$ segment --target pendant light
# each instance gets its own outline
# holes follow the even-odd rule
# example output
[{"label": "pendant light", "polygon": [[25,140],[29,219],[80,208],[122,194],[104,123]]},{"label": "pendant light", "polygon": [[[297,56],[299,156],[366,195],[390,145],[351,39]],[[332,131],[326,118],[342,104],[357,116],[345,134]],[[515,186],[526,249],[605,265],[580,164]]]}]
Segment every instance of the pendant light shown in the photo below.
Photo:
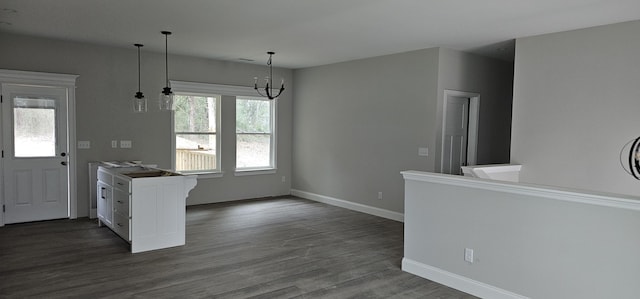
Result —
[{"label": "pendant light", "polygon": [[269,76],[265,78],[266,84],[264,88],[265,94],[261,93],[259,89],[257,81],[258,81],[258,77],[254,77],[254,88],[258,94],[271,100],[277,98],[285,89],[284,83],[284,79],[282,79],[280,88],[277,94],[275,95],[272,94],[273,81],[272,66],[272,56],[276,53],[274,52],[270,51],[266,53],[270,56],[266,64],[269,66]]},{"label": "pendant light", "polygon": [[140,78],[141,67],[140,66],[140,48],[144,46],[141,44],[135,44],[133,45],[137,47],[137,51],[138,57],[137,59],[138,63],[138,90],[132,100],[133,112],[138,113],[142,113],[147,111],[147,99],[146,99],[141,91],[140,84],[141,79]]},{"label": "pendant light", "polygon": [[169,86],[168,71],[168,35],[171,35],[172,33],[168,31],[163,31],[161,32],[165,37],[165,63],[166,85],[163,89],[160,95],[159,100],[159,106],[160,110],[174,110],[173,99],[174,94],[172,92]]}]

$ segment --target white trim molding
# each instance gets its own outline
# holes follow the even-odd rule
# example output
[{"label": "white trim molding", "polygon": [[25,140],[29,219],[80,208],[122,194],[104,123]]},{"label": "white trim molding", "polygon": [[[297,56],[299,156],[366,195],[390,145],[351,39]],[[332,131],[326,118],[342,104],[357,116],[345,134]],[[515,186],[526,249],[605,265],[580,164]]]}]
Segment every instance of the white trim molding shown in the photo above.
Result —
[{"label": "white trim molding", "polygon": [[174,92],[187,92],[194,93],[213,94],[217,94],[231,96],[246,96],[258,98],[262,98],[256,92],[253,87],[229,85],[217,84],[205,83],[191,82],[170,80],[170,85]]},{"label": "white trim molding", "polygon": [[563,201],[624,209],[638,211],[640,211],[640,197],[628,195],[601,193],[549,186],[540,186],[531,184],[489,180],[483,179],[417,171],[403,171],[402,174],[405,180],[409,180],[443,184],[471,188],[498,191],[508,193],[534,196]]},{"label": "white trim molding", "polygon": [[356,211],[380,217],[401,222],[404,222],[404,214],[388,210],[370,206],[335,198],[304,191],[293,189],[291,189],[291,195],[315,201]]},{"label": "white trim molding", "polygon": [[406,258],[402,258],[402,270],[409,273],[425,278],[461,291],[483,298],[508,299],[525,299],[530,298],[490,285],[462,276],[453,273]]},{"label": "white trim molding", "polygon": [[78,75],[66,74],[47,73],[26,71],[12,70],[0,69],[0,82],[4,83],[37,85],[42,86],[58,86],[71,88],[75,88],[76,82]]}]

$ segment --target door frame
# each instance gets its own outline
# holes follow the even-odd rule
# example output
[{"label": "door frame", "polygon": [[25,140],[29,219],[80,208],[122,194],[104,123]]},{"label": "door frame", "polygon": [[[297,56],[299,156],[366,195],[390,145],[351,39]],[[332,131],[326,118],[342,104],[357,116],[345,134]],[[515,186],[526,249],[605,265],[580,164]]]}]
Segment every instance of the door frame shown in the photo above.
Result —
[{"label": "door frame", "polygon": [[442,172],[444,165],[445,135],[447,111],[447,104],[449,100],[449,97],[458,97],[469,98],[469,118],[467,142],[467,165],[476,165],[477,159],[478,128],[479,124],[480,98],[480,94],[478,93],[450,90],[444,90],[441,127],[442,127],[440,139],[441,146],[440,151],[440,172]]},{"label": "door frame", "polygon": [[[68,194],[68,199],[69,219],[77,219],[77,179],[76,150],[75,146],[76,142],[75,95],[76,81],[79,75],[48,73],[12,70],[0,69],[0,84],[6,84],[29,85],[51,87],[59,87],[67,89],[67,142],[69,167]],[[0,204],[5,205],[3,180],[4,171],[0,171]],[[4,211],[0,215],[0,227],[5,225],[4,215]],[[0,131],[0,147],[4,148],[4,140]],[[1,162],[4,170],[4,158]],[[0,104],[0,113],[2,108]]]}]

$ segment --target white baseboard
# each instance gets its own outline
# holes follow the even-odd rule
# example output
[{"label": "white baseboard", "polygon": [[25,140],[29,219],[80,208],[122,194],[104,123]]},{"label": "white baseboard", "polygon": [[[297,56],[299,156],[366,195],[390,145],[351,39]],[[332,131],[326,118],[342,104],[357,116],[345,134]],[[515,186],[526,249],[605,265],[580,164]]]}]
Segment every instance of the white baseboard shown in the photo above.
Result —
[{"label": "white baseboard", "polygon": [[405,257],[402,261],[402,270],[409,273],[422,277],[447,286],[467,293],[476,296],[483,298],[510,299],[529,299],[527,297],[499,288],[462,276],[450,272],[409,259]]},{"label": "white baseboard", "polygon": [[388,210],[352,202],[339,199],[317,194],[299,190],[291,189],[291,195],[311,200],[328,204],[364,213],[389,219],[401,222],[404,222],[404,214]]}]

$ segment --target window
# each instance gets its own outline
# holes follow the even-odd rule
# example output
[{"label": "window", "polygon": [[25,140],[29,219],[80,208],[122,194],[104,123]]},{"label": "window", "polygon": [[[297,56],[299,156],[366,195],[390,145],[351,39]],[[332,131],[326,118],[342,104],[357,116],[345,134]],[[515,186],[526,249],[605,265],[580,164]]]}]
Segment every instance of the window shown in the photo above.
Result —
[{"label": "window", "polygon": [[238,97],[236,99],[236,171],[268,170],[276,168],[275,161],[275,112],[276,100],[266,100],[262,98]]},{"label": "window", "polygon": [[175,170],[179,172],[192,173],[220,172],[220,158],[219,151],[220,137],[218,133],[219,127],[219,109],[220,95],[190,93],[186,92],[176,92],[174,97],[175,107],[174,117],[175,147]]}]

